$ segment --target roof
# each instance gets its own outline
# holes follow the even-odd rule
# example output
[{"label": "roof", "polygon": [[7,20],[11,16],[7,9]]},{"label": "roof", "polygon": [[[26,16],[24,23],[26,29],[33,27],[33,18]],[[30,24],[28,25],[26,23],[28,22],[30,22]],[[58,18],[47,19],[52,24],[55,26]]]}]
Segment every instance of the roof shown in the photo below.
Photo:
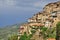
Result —
[{"label": "roof", "polygon": [[44,26],[44,24],[38,23],[31,23],[28,25],[37,26]]},{"label": "roof", "polygon": [[54,38],[48,38],[48,40],[57,40]]}]

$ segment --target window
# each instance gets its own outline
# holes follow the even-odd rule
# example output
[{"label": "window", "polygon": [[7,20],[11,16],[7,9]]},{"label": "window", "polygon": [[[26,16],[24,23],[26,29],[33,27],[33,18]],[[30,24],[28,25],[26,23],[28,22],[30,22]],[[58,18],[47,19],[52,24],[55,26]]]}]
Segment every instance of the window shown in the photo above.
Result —
[{"label": "window", "polygon": [[56,13],[57,15],[57,11],[55,11],[51,13],[52,18],[53,17],[57,17]]}]

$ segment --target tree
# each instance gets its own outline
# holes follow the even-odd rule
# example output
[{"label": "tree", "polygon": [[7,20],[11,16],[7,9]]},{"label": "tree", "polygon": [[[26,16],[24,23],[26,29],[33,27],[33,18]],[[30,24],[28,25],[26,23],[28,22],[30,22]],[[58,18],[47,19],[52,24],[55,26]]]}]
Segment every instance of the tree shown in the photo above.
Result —
[{"label": "tree", "polygon": [[8,39],[9,40],[18,40],[18,36],[15,34],[11,35]]},{"label": "tree", "polygon": [[56,40],[60,40],[60,22],[58,22],[56,26],[57,30],[56,28]]},{"label": "tree", "polygon": [[21,35],[20,40],[30,40],[30,38],[31,38],[33,34],[29,34],[28,37],[25,31],[24,35]]},{"label": "tree", "polygon": [[24,35],[21,35],[20,40],[27,40],[27,35],[25,31]]},{"label": "tree", "polygon": [[44,39],[51,38],[56,38],[56,28],[55,27],[53,28],[49,28],[43,27],[39,30],[41,30],[41,35],[42,35]]}]

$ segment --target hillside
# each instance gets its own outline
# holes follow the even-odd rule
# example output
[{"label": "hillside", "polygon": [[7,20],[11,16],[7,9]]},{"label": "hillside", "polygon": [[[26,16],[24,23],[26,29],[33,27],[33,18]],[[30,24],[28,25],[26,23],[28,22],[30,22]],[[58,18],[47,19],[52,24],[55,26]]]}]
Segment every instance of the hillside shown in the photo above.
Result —
[{"label": "hillside", "polygon": [[[18,33],[18,35],[16,36],[12,36],[11,39],[8,40],[17,40],[15,39],[20,40],[56,40],[56,34],[58,34],[59,37],[60,35],[59,36],[60,33],[57,33],[56,32],[56,28],[58,28],[58,30],[57,31],[60,32],[59,29],[60,31],[59,26],[60,28],[60,1],[57,2],[51,3],[50,3],[45,6],[42,11],[35,14],[30,18],[26,21],[28,22],[20,25],[21,24],[16,25],[18,24],[14,25],[5,27],[4,28],[0,28],[0,39],[3,40],[7,40],[9,36],[11,36],[13,34],[17,34]],[[14,38],[17,37],[16,39]],[[58,22],[59,22],[59,23],[58,24]],[[18,31],[18,30],[19,30],[20,31]],[[59,38],[58,37],[58,39],[59,39]]]},{"label": "hillside", "polygon": [[[55,40],[56,39],[56,27],[58,27],[56,26],[58,22],[60,22],[60,1],[57,2],[53,2],[46,5],[45,5],[42,11],[39,12],[35,14],[33,16],[27,20],[28,22],[20,26],[19,33],[20,34],[19,38],[20,37],[20,40],[27,40],[29,38],[29,40],[45,40],[46,39],[46,40],[49,40],[53,38]],[[28,35],[32,34],[32,38],[31,39],[29,37],[31,36],[28,36],[28,38],[27,37],[25,38],[26,33]],[[24,35],[23,37],[21,35]],[[40,39],[42,37],[42,39]],[[59,26],[60,27],[60,25]],[[32,31],[34,31],[32,32]],[[33,34],[33,33],[35,33]],[[59,29],[60,30],[60,29]],[[23,38],[24,37],[24,38]],[[25,39],[24,38],[25,38]]]},{"label": "hillside", "polygon": [[17,34],[18,32],[19,25],[15,24],[16,25],[9,26],[3,27],[5,28],[0,28],[0,40],[7,40],[9,36],[13,34]]}]

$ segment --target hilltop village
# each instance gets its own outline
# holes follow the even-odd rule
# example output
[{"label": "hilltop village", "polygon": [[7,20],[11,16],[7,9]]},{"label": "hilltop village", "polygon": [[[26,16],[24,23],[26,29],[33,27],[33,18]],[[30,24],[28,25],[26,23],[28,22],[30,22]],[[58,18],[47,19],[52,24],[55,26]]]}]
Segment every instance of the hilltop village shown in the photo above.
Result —
[{"label": "hilltop village", "polygon": [[[60,20],[60,1],[56,2],[50,3],[46,5],[45,6],[43,9],[44,10],[35,14],[30,18],[29,17],[28,22],[20,26],[19,31],[19,35],[23,35],[25,31],[27,34],[27,35],[32,34],[31,31],[31,30],[35,30],[34,29],[34,28],[45,27],[49,29],[49,28],[53,28],[56,27],[57,22],[59,22]],[[37,35],[39,35],[39,32],[42,30],[37,29],[35,33],[37,34],[35,34],[36,36],[37,38]],[[33,40],[32,37],[31,40]],[[36,38],[35,40],[37,40]],[[43,40],[42,38],[41,40]],[[35,38],[35,37],[34,36],[34,38]],[[32,28],[33,28],[33,29],[32,29]]]}]

